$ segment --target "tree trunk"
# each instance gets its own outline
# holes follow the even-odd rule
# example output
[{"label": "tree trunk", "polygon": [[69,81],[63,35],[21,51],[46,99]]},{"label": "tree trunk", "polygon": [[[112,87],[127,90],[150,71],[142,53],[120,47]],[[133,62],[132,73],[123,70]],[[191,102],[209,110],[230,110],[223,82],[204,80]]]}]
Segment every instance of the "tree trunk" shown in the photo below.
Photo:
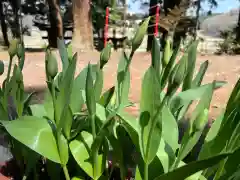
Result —
[{"label": "tree trunk", "polygon": [[90,4],[90,0],[74,0],[72,1],[73,5],[73,10],[74,28],[72,44],[73,48],[75,48],[78,50],[82,51],[86,51],[93,50],[94,47],[93,42],[93,34],[91,9]]},{"label": "tree trunk", "polygon": [[197,4],[196,17],[195,19],[196,23],[194,30],[194,37],[196,40],[197,35],[197,31],[199,28],[199,20],[201,5],[201,0],[198,0],[196,6]]},{"label": "tree trunk", "polygon": [[239,9],[238,21],[237,25],[236,34],[236,40],[239,44],[240,42],[240,7]]},{"label": "tree trunk", "polygon": [[9,42],[7,32],[7,26],[5,22],[5,16],[3,12],[3,4],[4,3],[0,2],[0,13],[1,27],[2,32],[4,41],[4,45],[7,46],[9,46]]},{"label": "tree trunk", "polygon": [[57,38],[62,39],[63,37],[63,24],[61,15],[60,10],[59,4],[59,0],[47,0],[49,5],[49,12],[50,18],[49,16],[50,21],[50,25],[51,25],[50,29],[48,31],[48,36],[49,46],[55,48],[57,48]]},{"label": "tree trunk", "polygon": [[19,20],[20,22],[19,13],[18,15],[20,8],[21,4],[20,0],[10,0],[11,5],[13,9],[13,13],[15,18],[14,22],[16,22],[13,24],[14,28],[13,26],[13,32],[14,38],[17,38],[22,40],[21,37],[21,31]]},{"label": "tree trunk", "polygon": [[[152,47],[152,45],[154,34],[154,28],[155,20],[156,10],[157,6],[156,5],[158,4],[158,0],[150,0],[149,9],[149,16],[153,16],[152,17],[149,23],[148,32],[147,48],[147,51],[151,51]],[[153,7],[154,5],[155,7]]]},{"label": "tree trunk", "polygon": [[[123,2],[124,6],[124,10],[123,19],[124,23],[123,32],[123,37],[126,37],[127,29],[126,30],[127,23],[126,25],[127,15],[127,9],[128,5],[127,4],[127,0],[124,0]],[[126,45],[126,41],[124,39],[123,44],[123,49],[125,50]]]}]

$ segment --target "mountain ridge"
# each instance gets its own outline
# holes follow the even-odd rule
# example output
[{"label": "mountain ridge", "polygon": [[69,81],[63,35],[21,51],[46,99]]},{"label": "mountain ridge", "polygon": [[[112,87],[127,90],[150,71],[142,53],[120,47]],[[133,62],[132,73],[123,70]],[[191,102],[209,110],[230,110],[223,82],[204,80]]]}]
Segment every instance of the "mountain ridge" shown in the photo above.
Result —
[{"label": "mountain ridge", "polygon": [[208,17],[201,21],[200,19],[201,25],[200,29],[203,30],[203,33],[209,36],[218,37],[219,37],[221,31],[229,30],[235,27],[237,24],[239,12],[240,9],[239,8],[235,8],[225,13],[218,14],[210,17]]}]

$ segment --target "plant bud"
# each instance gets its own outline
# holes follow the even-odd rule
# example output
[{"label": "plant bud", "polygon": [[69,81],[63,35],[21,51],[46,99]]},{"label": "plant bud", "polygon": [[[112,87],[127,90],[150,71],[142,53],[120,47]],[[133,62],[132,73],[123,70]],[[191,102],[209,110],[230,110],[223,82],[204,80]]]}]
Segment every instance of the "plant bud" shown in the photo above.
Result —
[{"label": "plant bud", "polygon": [[170,59],[172,54],[171,45],[171,40],[169,36],[166,40],[165,47],[164,45],[163,60],[163,66],[166,67]]},{"label": "plant bud", "polygon": [[106,47],[102,50],[100,57],[100,68],[102,69],[105,64],[107,63],[110,58],[111,54],[111,49],[112,47],[110,43],[107,43]]},{"label": "plant bud", "polygon": [[167,95],[170,96],[172,96],[176,91],[179,86],[180,86],[184,79],[186,75],[187,67],[187,63],[188,55],[186,54],[184,54],[180,61],[174,67],[169,76],[168,83]]},{"label": "plant bud", "polygon": [[137,31],[132,41],[132,52],[134,52],[138,49],[141,44],[143,40],[145,35],[148,28],[149,22],[151,18],[152,17],[148,17],[148,18],[144,20],[144,21],[140,26]]},{"label": "plant bud", "polygon": [[73,60],[72,59],[72,55],[73,57],[72,53],[73,55],[72,50],[72,44],[70,42],[67,46],[68,58],[69,61]]},{"label": "plant bud", "polygon": [[22,83],[23,81],[23,76],[21,71],[19,67],[16,67],[15,77],[16,79],[17,84],[18,83]]},{"label": "plant bud", "polygon": [[193,132],[195,132],[203,130],[205,126],[208,121],[208,109],[204,109],[203,112],[199,113],[199,114],[195,120],[194,119],[193,126]]},{"label": "plant bud", "polygon": [[11,58],[13,57],[17,54],[19,41],[18,39],[13,39],[10,43],[9,47],[8,52]]},{"label": "plant bud", "polygon": [[48,75],[52,78],[54,78],[58,72],[58,66],[56,58],[52,53],[50,50],[49,53],[47,56],[47,62],[46,66],[47,74]]},{"label": "plant bud", "polygon": [[96,112],[96,105],[95,96],[95,92],[93,84],[92,72],[92,68],[90,64],[88,64],[88,68],[86,82],[85,91],[86,89],[86,103],[88,110],[90,116],[95,116]]},{"label": "plant bud", "polygon": [[112,97],[111,96],[110,105],[111,107],[115,107],[114,106],[116,102],[116,98],[117,96],[115,91]]},{"label": "plant bud", "polygon": [[25,49],[23,44],[21,43],[18,44],[17,54],[19,61],[19,66],[21,70],[23,69],[25,58]]},{"label": "plant bud", "polygon": [[186,54],[184,54],[180,61],[175,67],[173,70],[170,75],[170,83],[173,84],[177,84],[179,86],[181,84],[185,77],[187,68],[187,63],[188,55]]},{"label": "plant bud", "polygon": [[4,72],[4,65],[3,61],[0,60],[0,74],[1,76]]}]

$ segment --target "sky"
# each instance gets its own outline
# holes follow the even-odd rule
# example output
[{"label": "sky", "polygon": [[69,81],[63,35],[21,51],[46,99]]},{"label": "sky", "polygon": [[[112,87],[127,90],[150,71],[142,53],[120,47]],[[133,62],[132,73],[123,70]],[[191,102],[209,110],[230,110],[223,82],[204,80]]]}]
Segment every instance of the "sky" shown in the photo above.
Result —
[{"label": "sky", "polygon": [[[239,6],[239,1],[237,0],[218,0],[218,7],[213,9],[212,11],[215,13],[218,13],[227,12],[232,9],[234,8],[238,8]],[[138,7],[140,7],[140,3],[133,3],[132,0],[129,0],[129,3],[130,7],[129,11],[134,12],[143,12],[143,10]],[[203,6],[206,11],[209,10],[209,6],[208,3],[203,3]]]}]

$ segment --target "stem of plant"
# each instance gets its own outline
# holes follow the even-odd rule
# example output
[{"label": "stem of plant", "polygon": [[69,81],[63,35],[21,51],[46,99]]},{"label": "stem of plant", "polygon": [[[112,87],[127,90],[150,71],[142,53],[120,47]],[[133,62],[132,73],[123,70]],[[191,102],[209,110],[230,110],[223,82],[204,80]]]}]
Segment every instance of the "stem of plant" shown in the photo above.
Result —
[{"label": "stem of plant", "polygon": [[[97,175],[98,170],[97,172],[97,165],[98,167],[97,161],[98,151],[95,151],[93,155],[93,175],[95,179]],[[96,138],[96,128],[95,119],[95,115],[91,115],[91,126],[92,128],[93,140],[97,139]]]},{"label": "stem of plant", "polygon": [[52,82],[51,90],[52,92],[53,105],[55,108],[56,102],[55,89],[55,87],[53,81]]},{"label": "stem of plant", "polygon": [[144,180],[148,180],[148,163],[144,163]]},{"label": "stem of plant", "polygon": [[17,101],[18,101],[17,105],[17,109],[18,117],[22,116],[22,110],[21,95],[21,91],[20,93],[21,89],[20,90],[21,86],[22,85],[18,84],[19,88],[18,86],[17,95]]},{"label": "stem of plant", "polygon": [[[128,70],[129,70],[129,67],[131,63],[134,53],[134,51],[131,51],[129,58],[129,62],[128,60],[126,67],[124,71],[124,77],[122,82],[124,82],[126,78]],[[120,108],[122,102],[121,101],[122,92],[124,88],[124,83],[122,83],[121,89],[122,90],[118,91],[118,101],[119,105],[118,103],[118,108]]]},{"label": "stem of plant", "polygon": [[6,83],[8,83],[9,82],[10,74],[12,66],[13,57],[11,56],[10,55],[10,60],[7,74],[7,78]]},{"label": "stem of plant", "polygon": [[150,147],[149,149],[150,143],[151,138],[152,140],[153,130],[157,123],[157,117],[162,110],[162,109],[164,105],[167,101],[168,100],[168,96],[165,96],[158,109],[153,118],[153,121],[150,128],[150,131],[147,143],[146,153],[146,157],[148,157],[149,151]]},{"label": "stem of plant", "polygon": [[67,167],[66,166],[65,164],[63,167],[62,167],[64,172],[65,178],[66,180],[70,180],[70,178]]},{"label": "stem of plant", "polygon": [[[168,96],[165,96],[158,109],[157,110],[156,114],[154,115],[152,125],[151,123],[150,131],[147,143],[146,154],[146,158],[148,158],[150,143],[151,138],[152,140],[153,130],[156,125],[157,121],[157,117],[162,110],[162,109],[168,98]],[[145,163],[144,166],[144,180],[148,180],[148,163]]]},{"label": "stem of plant", "polygon": [[10,55],[10,60],[8,68],[6,81],[5,84],[4,97],[4,101],[3,99],[4,102],[5,107],[4,105],[4,107],[7,112],[8,112],[8,85],[10,77],[11,70],[12,66],[13,57],[11,56]]}]

